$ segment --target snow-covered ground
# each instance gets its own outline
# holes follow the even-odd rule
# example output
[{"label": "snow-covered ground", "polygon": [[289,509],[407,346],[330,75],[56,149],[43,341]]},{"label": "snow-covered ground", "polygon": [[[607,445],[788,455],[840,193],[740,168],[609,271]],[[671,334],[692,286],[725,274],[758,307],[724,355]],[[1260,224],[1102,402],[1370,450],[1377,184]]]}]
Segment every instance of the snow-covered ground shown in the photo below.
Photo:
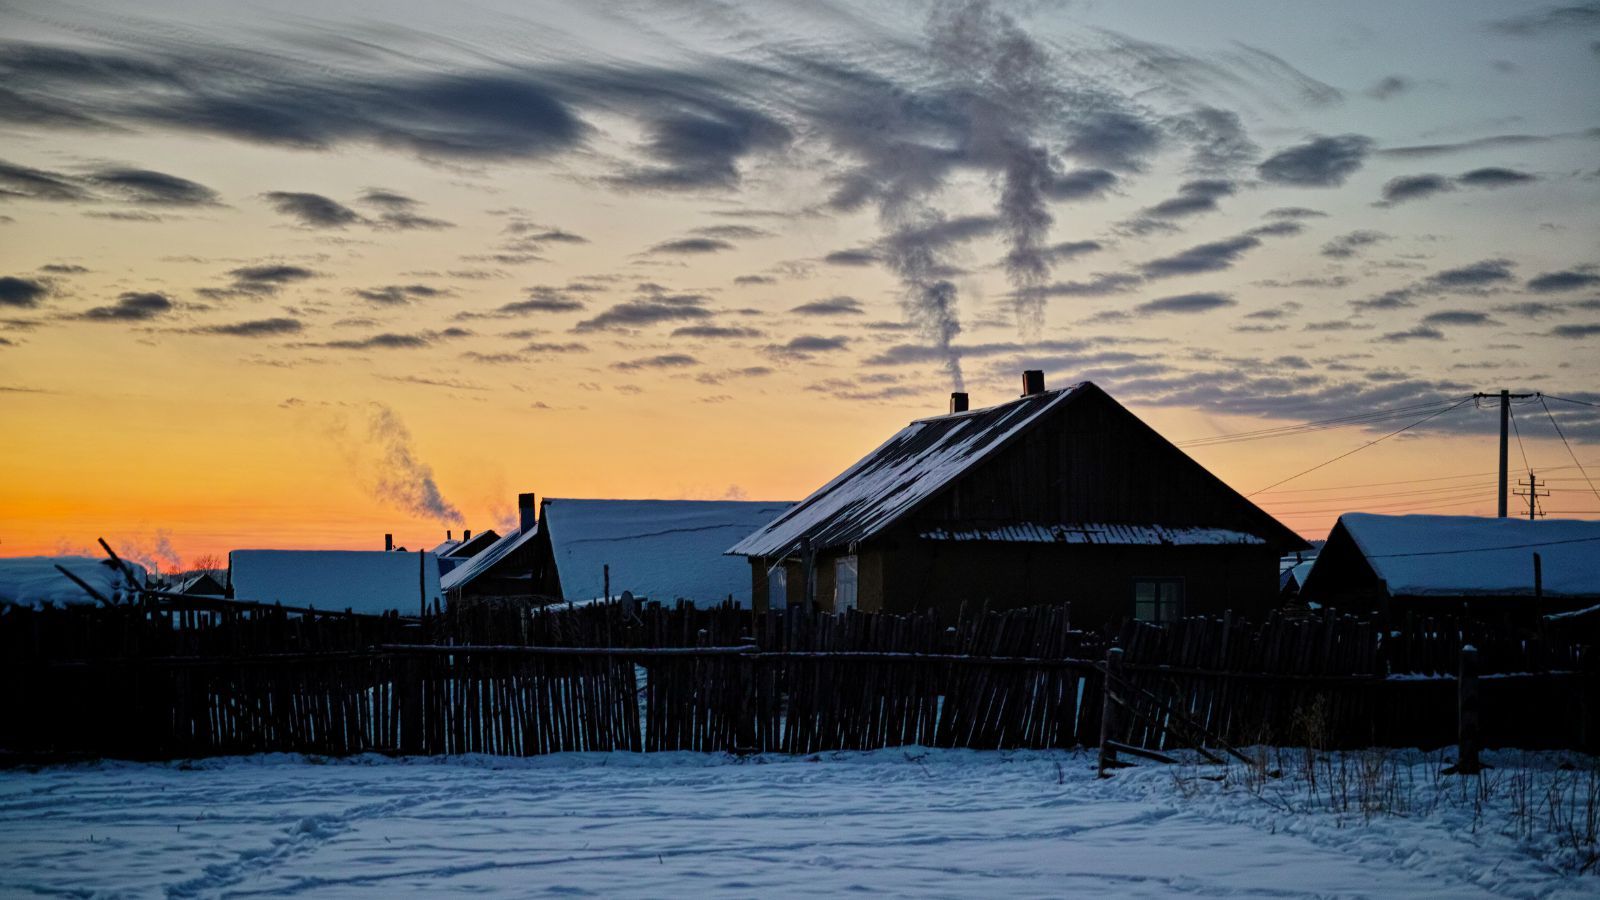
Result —
[{"label": "snow-covered ground", "polygon": [[[1097,781],[1087,754],[900,750],[744,759],[688,754],[573,754],[522,760],[482,758],[320,761],[281,756],[166,764],[107,763],[0,772],[0,896],[417,896],[452,892],[507,896],[562,894],[666,897],[837,895],[862,891],[899,896],[1050,897],[1588,897],[1600,896],[1600,876],[1574,874],[1552,844],[1503,833],[1446,785],[1446,799],[1403,805],[1404,816],[1310,811],[1294,775],[1253,790],[1238,768],[1226,783],[1207,767],[1140,767]],[[1500,757],[1498,773],[1556,772],[1557,756]],[[1435,761],[1416,761],[1410,799],[1441,790]]]}]

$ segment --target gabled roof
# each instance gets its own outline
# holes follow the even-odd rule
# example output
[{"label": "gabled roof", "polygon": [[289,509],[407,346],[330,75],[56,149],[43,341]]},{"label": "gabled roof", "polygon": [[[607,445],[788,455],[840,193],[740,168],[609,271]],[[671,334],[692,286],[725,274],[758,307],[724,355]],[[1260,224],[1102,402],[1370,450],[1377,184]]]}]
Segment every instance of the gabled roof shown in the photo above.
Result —
[{"label": "gabled roof", "polygon": [[[518,529],[498,538],[464,562],[459,563],[441,578],[441,587],[447,591],[462,588],[487,572],[497,563],[514,551],[536,537],[539,531],[536,526],[525,531]],[[479,539],[474,536],[473,543]]]},{"label": "gabled roof", "polygon": [[1074,386],[1027,396],[995,407],[914,421],[889,440],[782,515],[734,545],[727,554],[762,557],[793,553],[804,535],[816,551],[861,540],[893,524],[974,465],[992,455],[1083,386]]},{"label": "gabled roof", "polygon": [[486,529],[471,537],[456,542],[443,554],[458,559],[470,559],[500,540],[501,536],[492,529]]},{"label": "gabled roof", "polygon": [[1259,536],[1231,529],[1199,526],[1175,526],[1102,523],[1081,523],[1046,525],[1031,523],[1020,523],[993,527],[962,529],[936,528],[921,532],[918,537],[929,540],[961,542],[1089,544],[1115,546],[1192,546],[1225,544],[1246,545],[1264,545],[1267,541]]},{"label": "gabled roof", "polygon": [[747,606],[751,589],[749,564],[722,554],[728,543],[761,527],[792,505],[787,502],[640,500],[545,499],[540,510],[540,527],[548,532],[564,599],[581,602],[604,595],[606,565],[610,569],[610,590],[614,597],[624,591],[666,603],[683,597],[704,605],[726,601],[729,596]]},{"label": "gabled roof", "polygon": [[[1573,520],[1497,518],[1431,515],[1387,515],[1348,512],[1340,517],[1330,537],[1330,546],[1347,536],[1392,596],[1534,596],[1532,554],[1541,556],[1543,594],[1553,597],[1600,597],[1600,522]],[[1342,554],[1323,552],[1305,579],[1306,588],[1316,588],[1323,565],[1335,565]]]},{"label": "gabled roof", "polygon": [[235,599],[298,606],[308,606],[334,611],[349,609],[361,613],[378,614],[395,609],[408,616],[416,613],[424,599],[430,607],[441,597],[437,557],[427,552],[365,551],[237,550],[229,554],[231,585]]}]

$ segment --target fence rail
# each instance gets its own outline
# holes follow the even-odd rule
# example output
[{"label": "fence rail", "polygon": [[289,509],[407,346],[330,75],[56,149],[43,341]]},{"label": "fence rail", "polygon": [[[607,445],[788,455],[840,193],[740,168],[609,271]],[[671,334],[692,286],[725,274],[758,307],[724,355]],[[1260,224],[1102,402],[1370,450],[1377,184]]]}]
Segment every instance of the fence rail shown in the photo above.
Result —
[{"label": "fence rail", "polygon": [[[0,611],[0,752],[33,756],[80,754],[147,759],[261,752],[527,755],[584,750],[763,752],[800,753],[906,745],[983,748],[1072,747],[1106,741],[1159,753],[1209,738],[1235,744],[1269,742],[1341,746],[1439,746],[1456,742],[1456,672],[1465,643],[1478,647],[1484,744],[1596,749],[1596,667],[1587,647],[1503,634],[1473,623],[1421,619],[1384,627],[1342,616],[1272,617],[1263,623],[1198,618],[1160,626],[1132,623],[1105,634],[1073,631],[1065,607],[965,614],[950,627],[928,615],[826,614],[608,605],[544,610],[482,609],[411,619],[297,613],[268,607],[222,608],[156,596],[130,608]],[[1101,735],[1106,649],[1121,646],[1122,711]]]}]

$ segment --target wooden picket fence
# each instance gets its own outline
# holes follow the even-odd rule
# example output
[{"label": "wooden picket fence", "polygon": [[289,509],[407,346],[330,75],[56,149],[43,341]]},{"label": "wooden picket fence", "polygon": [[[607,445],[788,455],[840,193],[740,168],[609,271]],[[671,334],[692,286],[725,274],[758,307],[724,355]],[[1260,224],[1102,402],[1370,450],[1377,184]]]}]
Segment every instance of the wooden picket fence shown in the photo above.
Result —
[{"label": "wooden picket fence", "polygon": [[1441,746],[1456,741],[1454,671],[1463,642],[1479,647],[1484,673],[1484,739],[1489,745],[1595,747],[1595,665],[1588,648],[1501,635],[1450,621],[1415,620],[1384,627],[1342,616],[1272,617],[1263,623],[1196,618],[1158,627],[1133,622],[1103,634],[1074,631],[1065,607],[966,612],[950,626],[927,614],[815,613],[604,604],[531,610],[483,607],[418,618],[348,615],[153,597],[128,607],[1,611],[0,752],[25,759],[86,755],[150,759],[261,752],[527,755],[592,750],[807,753],[911,745],[978,748],[1070,748],[1100,741],[1107,648],[1124,648],[1112,685],[1121,705],[1110,739],[1158,751],[1197,744],[1274,742],[1336,746]]}]

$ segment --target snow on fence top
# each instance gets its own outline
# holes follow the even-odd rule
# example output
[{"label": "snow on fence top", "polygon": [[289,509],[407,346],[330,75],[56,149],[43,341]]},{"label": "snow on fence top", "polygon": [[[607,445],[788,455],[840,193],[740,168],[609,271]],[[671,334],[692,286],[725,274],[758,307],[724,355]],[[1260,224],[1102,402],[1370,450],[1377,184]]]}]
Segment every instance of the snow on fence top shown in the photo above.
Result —
[{"label": "snow on fence top", "polygon": [[236,599],[340,611],[347,609],[360,613],[379,614],[396,609],[404,615],[415,615],[424,601],[430,607],[441,598],[439,567],[435,555],[427,552],[260,550],[235,550],[230,553],[230,582]]},{"label": "snow on fence top", "polygon": [[1248,533],[1223,528],[1095,523],[1047,525],[1028,523],[989,528],[967,529],[935,529],[919,534],[922,539],[949,541],[977,541],[1019,543],[1057,543],[1111,545],[1185,546],[1231,544],[1265,545],[1265,539]]},{"label": "snow on fence top", "polygon": [[[41,557],[0,558],[0,605],[39,607],[49,604],[64,605],[99,604],[96,600],[60,572],[55,566],[61,565],[93,587],[110,600],[117,601],[126,598],[129,592],[126,578],[109,559],[80,556]],[[148,581],[148,572],[139,564],[127,563],[134,571],[141,585]]]},{"label": "snow on fence top", "polygon": [[546,499],[542,507],[541,527],[548,530],[565,599],[579,602],[604,595],[604,566],[609,565],[611,594],[627,591],[665,603],[683,597],[704,605],[725,601],[731,595],[740,605],[749,605],[752,579],[748,563],[722,554],[730,542],[759,528],[792,506],[786,502]]},{"label": "snow on fence top", "polygon": [[791,554],[805,536],[817,550],[861,540],[894,523],[980,461],[987,458],[1081,388],[1082,384],[1032,395],[990,408],[917,420],[794,507],[726,551],[730,554],[763,557]]},{"label": "snow on fence top", "polygon": [[1555,597],[1600,597],[1600,522],[1572,520],[1538,520],[1432,515],[1389,516],[1366,513],[1346,513],[1339,520],[1378,576],[1386,582],[1391,596],[1532,596],[1534,592],[1532,553],[1541,555],[1543,593]]}]

